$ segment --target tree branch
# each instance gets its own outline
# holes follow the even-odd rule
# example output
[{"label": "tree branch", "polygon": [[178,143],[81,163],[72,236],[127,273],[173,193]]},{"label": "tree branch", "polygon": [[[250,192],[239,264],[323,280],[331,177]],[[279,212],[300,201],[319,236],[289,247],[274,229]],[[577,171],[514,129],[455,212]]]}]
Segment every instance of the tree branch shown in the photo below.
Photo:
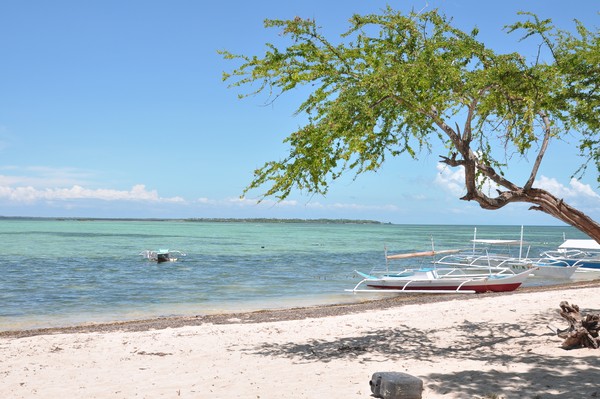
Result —
[{"label": "tree branch", "polygon": [[534,182],[542,160],[544,156],[549,143],[551,130],[551,125],[550,121],[548,117],[544,112],[540,111],[539,113],[544,123],[544,136],[540,150],[538,153],[531,172],[530,176],[528,180],[524,186],[524,190],[528,190],[532,188]]}]

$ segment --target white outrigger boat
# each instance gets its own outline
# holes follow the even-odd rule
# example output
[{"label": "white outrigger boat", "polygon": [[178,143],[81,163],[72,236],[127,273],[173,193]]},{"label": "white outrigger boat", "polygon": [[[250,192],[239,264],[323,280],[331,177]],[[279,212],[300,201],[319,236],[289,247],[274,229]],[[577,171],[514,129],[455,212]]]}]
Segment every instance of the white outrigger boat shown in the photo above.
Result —
[{"label": "white outrigger boat", "polygon": [[[433,267],[419,268],[407,268],[397,271],[390,271],[388,267],[382,272],[373,271],[369,274],[356,271],[363,279],[352,289],[347,291],[358,293],[363,292],[414,293],[481,293],[490,291],[497,292],[506,292],[516,290],[530,275],[537,268],[530,268],[517,274],[508,267],[489,266],[486,270],[479,268],[470,268],[463,265],[442,267],[438,262],[433,262]],[[388,260],[397,259],[406,259],[418,257],[460,253],[459,249],[458,250],[434,251],[392,255],[386,255],[386,266]]]},{"label": "white outrigger boat", "polygon": [[566,262],[540,259],[520,258],[516,258],[490,253],[479,253],[473,254],[468,252],[444,257],[434,262],[437,266],[444,267],[458,267],[471,270],[489,270],[491,267],[497,269],[508,269],[515,273],[519,273],[529,271],[533,277],[541,277],[555,279],[570,279],[580,266],[576,265],[570,265]]},{"label": "white outrigger boat", "polygon": [[529,258],[530,247],[524,248],[523,233],[523,227],[521,227],[521,236],[519,240],[505,239],[477,239],[477,228],[474,232],[474,237],[471,241],[472,249],[462,251],[458,253],[446,256],[435,262],[438,266],[449,267],[466,267],[472,269],[486,269],[491,266],[501,268],[508,268],[517,273],[528,270],[535,270],[534,276],[555,279],[570,279],[578,269],[579,265],[558,259],[542,258]]},{"label": "white outrigger boat", "polygon": [[141,252],[139,255],[148,260],[158,262],[156,263],[171,262],[176,262],[179,258],[187,256],[186,254],[180,251],[175,251],[167,249],[160,249],[155,251],[151,250],[146,250]]},{"label": "white outrigger boat", "polygon": [[579,271],[591,271],[600,272],[600,243],[599,243],[592,239],[565,239],[563,243],[555,250],[550,251],[546,251],[541,254],[543,260],[557,262],[563,262],[573,266],[580,267]]}]

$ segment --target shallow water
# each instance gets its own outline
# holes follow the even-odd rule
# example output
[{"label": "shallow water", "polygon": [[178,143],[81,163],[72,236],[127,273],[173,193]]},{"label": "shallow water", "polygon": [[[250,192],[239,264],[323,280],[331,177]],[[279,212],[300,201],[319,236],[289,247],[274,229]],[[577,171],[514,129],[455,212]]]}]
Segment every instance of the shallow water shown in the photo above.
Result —
[{"label": "shallow water", "polygon": [[[148,221],[7,220],[0,220],[0,239],[3,245],[3,255],[0,261],[0,330],[67,325],[86,322],[109,321],[173,315],[200,315],[210,313],[360,301],[367,298],[343,291],[360,281],[353,270],[368,271],[384,263],[383,250],[407,252],[429,250],[434,242],[436,249],[465,248],[473,237],[474,226],[358,224]],[[525,239],[530,245],[530,255],[535,257],[542,250],[556,248],[563,240],[563,233],[569,238],[586,238],[572,227],[525,227]],[[166,248],[184,251],[188,255],[181,261],[159,265],[143,259],[139,254],[142,250]],[[518,239],[521,228],[517,226],[478,226],[478,237]],[[538,279],[529,279],[526,285],[554,283]]]}]

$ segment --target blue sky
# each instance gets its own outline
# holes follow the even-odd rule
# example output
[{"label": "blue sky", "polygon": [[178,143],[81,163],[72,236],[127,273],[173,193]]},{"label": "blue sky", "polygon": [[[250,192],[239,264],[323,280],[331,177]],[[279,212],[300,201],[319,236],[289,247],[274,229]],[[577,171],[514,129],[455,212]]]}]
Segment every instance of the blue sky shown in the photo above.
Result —
[{"label": "blue sky", "polygon": [[[7,1],[0,8],[0,216],[212,218],[335,218],[370,219],[395,223],[489,224],[561,224],[547,215],[526,210],[527,205],[512,205],[498,211],[482,211],[476,204],[459,201],[462,189],[458,171],[439,169],[438,153],[422,154],[419,160],[392,159],[377,173],[335,181],[327,197],[294,194],[283,204],[268,200],[257,206],[258,191],[239,199],[254,170],[265,162],[283,157],[287,152],[282,140],[304,122],[293,114],[302,93],[288,95],[266,107],[262,96],[238,101],[238,91],[227,88],[220,75],[236,66],[216,53],[221,48],[240,54],[262,54],[264,43],[278,41],[277,31],[263,28],[264,18],[315,18],[330,37],[344,31],[352,14],[377,13],[387,5],[404,11],[439,8],[465,30],[480,28],[480,39],[498,51],[536,51],[532,41],[527,48],[502,31],[503,26],[518,19],[517,10],[532,11],[569,30],[575,17],[591,28],[598,26],[598,1],[483,1],[471,0],[437,1],[270,1],[115,1]],[[579,160],[571,142],[554,142],[550,148],[538,177],[540,183],[599,221],[600,197],[594,172],[579,181],[570,180]],[[531,166],[524,160],[507,175],[520,183]]]}]

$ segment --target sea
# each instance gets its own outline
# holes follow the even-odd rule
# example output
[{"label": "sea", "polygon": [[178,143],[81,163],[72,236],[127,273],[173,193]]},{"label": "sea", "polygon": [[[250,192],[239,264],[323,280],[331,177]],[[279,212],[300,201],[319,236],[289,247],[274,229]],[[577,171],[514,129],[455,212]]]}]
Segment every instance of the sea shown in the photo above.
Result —
[{"label": "sea", "polygon": [[[354,287],[360,280],[355,270],[367,272],[385,265],[384,249],[391,253],[468,248],[475,232],[478,238],[519,239],[522,226],[408,225],[330,221],[274,221],[123,220],[21,219],[0,219],[0,331],[52,327],[175,316],[187,316],[356,302],[375,299],[381,294],[358,294],[344,291]],[[531,258],[548,249],[554,249],[566,238],[586,238],[580,231],[568,226],[523,226],[526,250]],[[165,248],[181,251],[187,255],[176,262],[156,263],[143,258],[140,252]],[[531,278],[524,285],[556,284],[556,281]]]}]

